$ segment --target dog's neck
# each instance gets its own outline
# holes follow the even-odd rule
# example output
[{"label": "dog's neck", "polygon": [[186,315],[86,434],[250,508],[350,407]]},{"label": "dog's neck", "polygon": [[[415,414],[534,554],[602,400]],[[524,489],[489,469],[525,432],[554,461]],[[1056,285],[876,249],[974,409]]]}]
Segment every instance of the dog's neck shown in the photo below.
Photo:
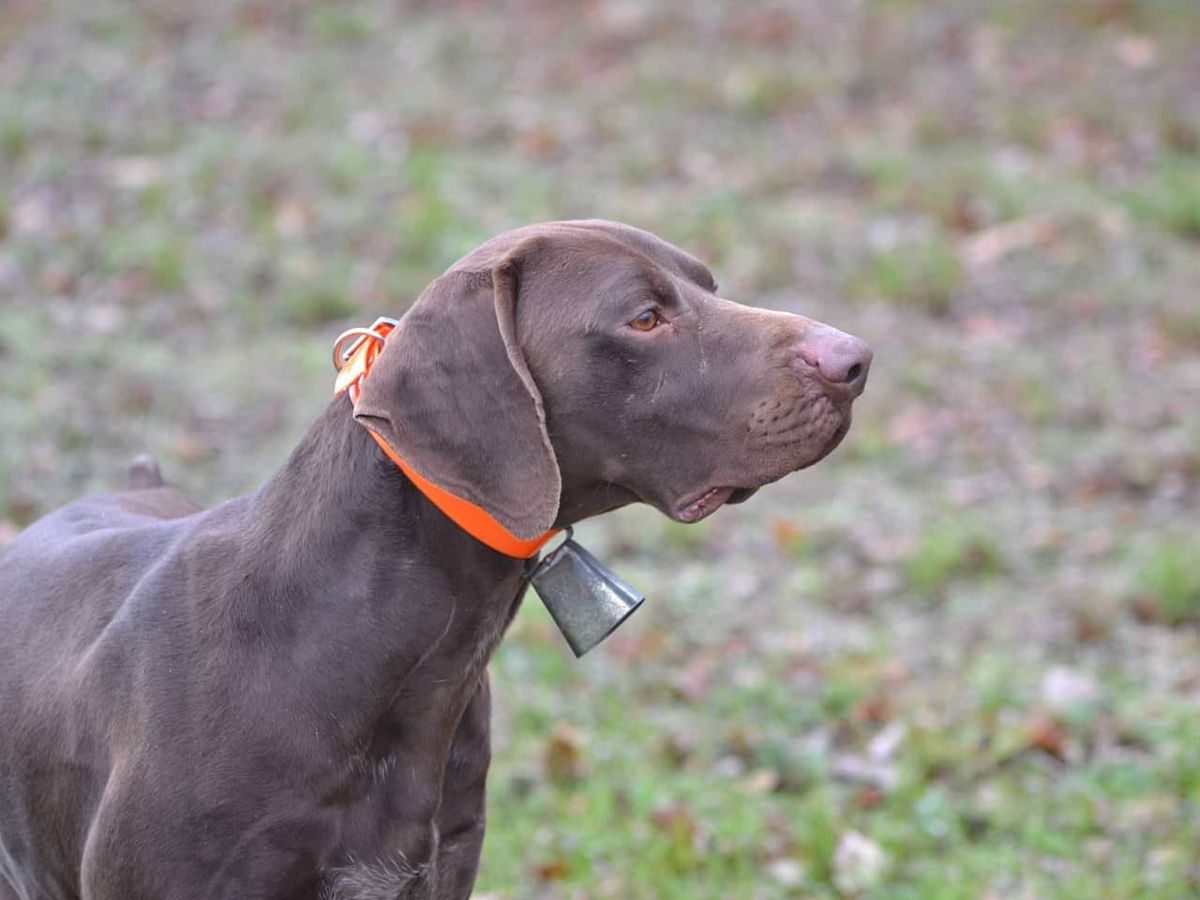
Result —
[{"label": "dog's neck", "polygon": [[256,571],[241,574],[240,602],[256,604],[250,623],[262,633],[252,636],[289,655],[281,662],[305,667],[300,677],[316,695],[310,701],[329,704],[335,722],[352,744],[404,715],[405,697],[428,706],[435,697],[453,704],[456,691],[473,686],[520,603],[526,562],[496,553],[459,529],[439,511],[382,455],[365,430],[353,421],[348,400],[344,396],[330,405],[282,467],[261,489],[249,505],[246,539]]}]

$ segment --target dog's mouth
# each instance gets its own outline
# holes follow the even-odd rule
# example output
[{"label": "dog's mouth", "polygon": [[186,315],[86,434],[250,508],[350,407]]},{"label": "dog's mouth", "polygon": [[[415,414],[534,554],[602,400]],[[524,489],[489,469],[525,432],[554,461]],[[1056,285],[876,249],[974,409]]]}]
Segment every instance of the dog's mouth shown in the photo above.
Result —
[{"label": "dog's mouth", "polygon": [[671,518],[682,523],[691,524],[706,518],[727,503],[742,503],[755,493],[758,488],[713,487],[688,497],[673,507],[670,513]]},{"label": "dog's mouth", "polygon": [[[688,525],[705,519],[726,504],[739,504],[753,496],[760,487],[778,480],[789,474],[811,467],[825,458],[839,445],[848,432],[852,420],[848,405],[832,426],[823,434],[810,434],[802,446],[808,451],[799,459],[793,459],[776,470],[770,470],[752,475],[754,487],[734,486],[709,486],[697,492],[687,495],[680,501],[666,508],[659,506],[674,520]],[[815,453],[811,448],[816,443]]]},{"label": "dog's mouth", "polygon": [[732,505],[743,503],[755,494],[760,489],[756,487],[754,488],[739,488],[734,490],[730,495],[726,502],[727,504]]},{"label": "dog's mouth", "polygon": [[848,414],[824,441],[818,452],[801,461],[799,465],[782,472],[754,487],[739,487],[725,486],[709,487],[688,496],[668,509],[668,515],[677,522],[692,524],[705,519],[726,504],[738,504],[744,502],[754,495],[763,484],[770,483],[791,473],[815,465],[835,449],[849,430],[850,420]]}]

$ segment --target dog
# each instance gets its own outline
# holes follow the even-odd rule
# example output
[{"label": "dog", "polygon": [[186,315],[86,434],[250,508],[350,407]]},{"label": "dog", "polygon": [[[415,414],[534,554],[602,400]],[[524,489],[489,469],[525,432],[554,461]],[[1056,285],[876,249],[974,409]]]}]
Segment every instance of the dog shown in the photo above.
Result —
[{"label": "dog", "polygon": [[0,553],[0,900],[365,900],[467,897],[475,881],[485,824],[485,780],[490,758],[487,663],[521,602],[532,558],[551,535],[574,522],[640,501],[678,521],[692,523],[827,455],[844,438],[872,360],[864,341],[802,316],[750,308],[720,297],[708,267],[647,231],[593,219],[527,226],[487,241],[430,284],[392,332],[355,333],[345,373],[350,383],[323,412],[279,471],[255,492],[204,511],[162,481],[152,460],[134,463],[127,492],[78,500],[35,522]]}]

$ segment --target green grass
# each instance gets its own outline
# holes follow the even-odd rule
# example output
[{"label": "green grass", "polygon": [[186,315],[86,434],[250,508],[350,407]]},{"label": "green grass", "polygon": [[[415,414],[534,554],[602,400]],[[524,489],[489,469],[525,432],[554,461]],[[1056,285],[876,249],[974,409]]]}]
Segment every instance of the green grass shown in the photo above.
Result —
[{"label": "green grass", "polygon": [[1134,212],[1186,238],[1200,240],[1200,155],[1178,155],[1163,159],[1129,197],[1128,202]]},{"label": "green grass", "polygon": [[938,595],[957,579],[986,577],[998,574],[1003,569],[1003,559],[994,539],[976,524],[957,521],[949,521],[931,527],[922,534],[917,546],[905,561],[904,570],[908,583],[921,596],[928,597]]},{"label": "green grass", "polygon": [[1168,623],[1200,622],[1200,570],[1197,566],[1197,560],[1200,555],[1200,544],[1195,540],[1178,539],[1156,543],[1138,572],[1137,587],[1153,608]]},{"label": "green grass", "polygon": [[956,294],[964,284],[964,271],[955,247],[947,236],[939,232],[926,238],[902,242],[894,248],[878,252],[872,257],[858,286],[860,292],[905,306],[914,306],[934,315],[944,315],[950,312]]}]

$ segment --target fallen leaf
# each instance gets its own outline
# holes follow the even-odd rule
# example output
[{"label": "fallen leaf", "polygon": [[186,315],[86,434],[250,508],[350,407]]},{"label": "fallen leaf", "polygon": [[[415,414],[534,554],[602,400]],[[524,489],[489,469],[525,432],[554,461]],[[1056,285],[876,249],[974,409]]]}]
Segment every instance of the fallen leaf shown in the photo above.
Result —
[{"label": "fallen leaf", "polygon": [[560,882],[570,874],[570,867],[566,860],[561,858],[552,860],[538,864],[534,870],[537,880],[543,883]]},{"label": "fallen leaf", "polygon": [[878,690],[859,701],[853,709],[852,716],[857,721],[878,725],[889,721],[894,716],[894,708],[889,693],[883,690]]},{"label": "fallen leaf", "polygon": [[543,759],[546,775],[549,780],[556,783],[566,783],[578,781],[582,777],[583,767],[581,750],[584,736],[575,727],[565,722],[559,722],[554,728],[545,748]]},{"label": "fallen leaf", "polygon": [[867,810],[874,809],[882,803],[886,796],[885,792],[878,787],[873,785],[867,785],[858,791],[854,798],[855,805],[862,809]]},{"label": "fallen leaf", "polygon": [[1031,720],[1027,727],[1027,734],[1029,746],[1039,750],[1051,756],[1061,762],[1065,762],[1067,758],[1066,743],[1066,736],[1064,731],[1047,711],[1041,709]]},{"label": "fallen leaf", "polygon": [[772,523],[772,533],[776,544],[781,550],[794,551],[803,545],[804,539],[804,532],[795,522],[785,519],[775,519]]}]

